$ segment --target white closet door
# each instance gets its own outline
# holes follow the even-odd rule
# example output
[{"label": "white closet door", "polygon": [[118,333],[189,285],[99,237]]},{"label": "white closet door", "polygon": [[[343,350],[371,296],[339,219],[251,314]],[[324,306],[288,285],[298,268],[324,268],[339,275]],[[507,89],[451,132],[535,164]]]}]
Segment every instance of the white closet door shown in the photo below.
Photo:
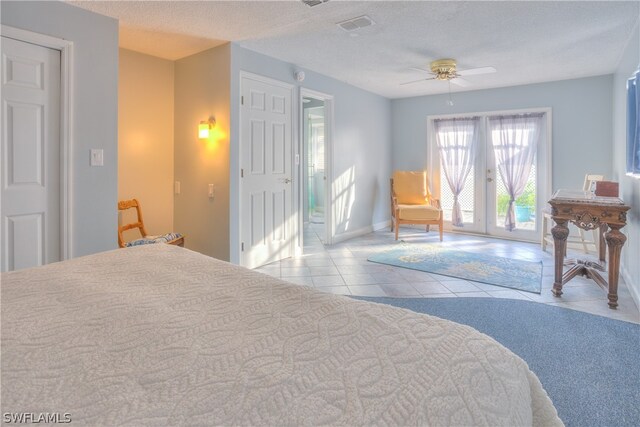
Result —
[{"label": "white closet door", "polygon": [[241,166],[242,170],[241,187],[241,213],[242,265],[251,269],[267,263],[290,257],[292,253],[292,193],[293,189],[292,176],[292,88],[244,77],[241,82],[243,101],[241,115]]},{"label": "white closet door", "polygon": [[2,272],[37,266],[61,260],[60,211],[60,51],[3,37],[1,75],[2,90],[1,181],[1,198],[0,215],[2,234],[0,251]]}]

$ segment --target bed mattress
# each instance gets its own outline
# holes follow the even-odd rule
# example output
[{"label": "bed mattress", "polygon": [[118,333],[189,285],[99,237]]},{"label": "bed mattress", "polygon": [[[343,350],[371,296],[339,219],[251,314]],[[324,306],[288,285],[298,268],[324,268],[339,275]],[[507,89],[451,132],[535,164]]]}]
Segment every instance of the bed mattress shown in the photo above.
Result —
[{"label": "bed mattress", "polygon": [[109,425],[452,425],[521,426],[562,425],[556,411],[540,383],[523,360],[492,339],[467,326],[394,307],[332,295],[295,285],[178,247],[158,244],[116,250],[31,269],[2,274],[1,281],[2,413],[66,414],[74,424]]}]

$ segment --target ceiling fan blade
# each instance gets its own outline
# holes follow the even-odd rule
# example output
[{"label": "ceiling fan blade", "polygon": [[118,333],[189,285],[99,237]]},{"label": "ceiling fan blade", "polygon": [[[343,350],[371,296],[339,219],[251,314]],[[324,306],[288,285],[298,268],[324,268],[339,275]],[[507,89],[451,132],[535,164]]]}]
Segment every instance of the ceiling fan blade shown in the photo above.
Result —
[{"label": "ceiling fan blade", "polygon": [[425,69],[417,67],[410,67],[409,70],[411,70],[421,72],[425,72],[427,73],[432,74],[430,70]]},{"label": "ceiling fan blade", "polygon": [[455,78],[450,80],[451,83],[462,87],[467,87],[471,85],[471,82],[461,78]]},{"label": "ceiling fan blade", "polygon": [[401,83],[399,84],[401,85],[405,85],[412,84],[424,81],[430,80],[434,80],[436,78],[432,77],[430,78],[424,78],[417,80]]},{"label": "ceiling fan blade", "polygon": [[494,73],[497,71],[494,67],[482,67],[478,68],[474,68],[465,70],[460,70],[456,72],[461,76],[466,76],[483,74]]}]

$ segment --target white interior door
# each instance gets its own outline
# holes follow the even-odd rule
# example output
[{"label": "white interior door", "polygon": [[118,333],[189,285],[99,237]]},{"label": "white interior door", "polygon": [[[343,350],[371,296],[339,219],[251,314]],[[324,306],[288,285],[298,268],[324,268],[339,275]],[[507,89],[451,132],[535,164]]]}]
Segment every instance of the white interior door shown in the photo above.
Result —
[{"label": "white interior door", "polygon": [[0,253],[2,272],[37,266],[61,260],[60,211],[60,51],[2,37],[2,49],[1,80],[2,84],[1,187],[1,200],[0,215],[2,231]]},{"label": "white interior door", "polygon": [[292,220],[293,185],[292,178],[292,87],[286,85],[243,76],[241,82],[242,101],[240,130],[241,172],[240,228],[241,232],[241,261],[243,266],[252,268],[292,256],[293,251]]}]

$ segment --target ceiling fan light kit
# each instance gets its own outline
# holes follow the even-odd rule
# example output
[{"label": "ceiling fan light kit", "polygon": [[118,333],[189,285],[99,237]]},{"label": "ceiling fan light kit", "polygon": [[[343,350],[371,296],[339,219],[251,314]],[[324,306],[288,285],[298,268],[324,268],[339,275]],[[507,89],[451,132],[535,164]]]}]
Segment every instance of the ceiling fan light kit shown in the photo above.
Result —
[{"label": "ceiling fan light kit", "polygon": [[443,59],[436,60],[430,63],[430,68],[432,72],[437,80],[450,80],[455,78],[459,76],[456,72],[456,62],[454,59],[447,58]]}]

